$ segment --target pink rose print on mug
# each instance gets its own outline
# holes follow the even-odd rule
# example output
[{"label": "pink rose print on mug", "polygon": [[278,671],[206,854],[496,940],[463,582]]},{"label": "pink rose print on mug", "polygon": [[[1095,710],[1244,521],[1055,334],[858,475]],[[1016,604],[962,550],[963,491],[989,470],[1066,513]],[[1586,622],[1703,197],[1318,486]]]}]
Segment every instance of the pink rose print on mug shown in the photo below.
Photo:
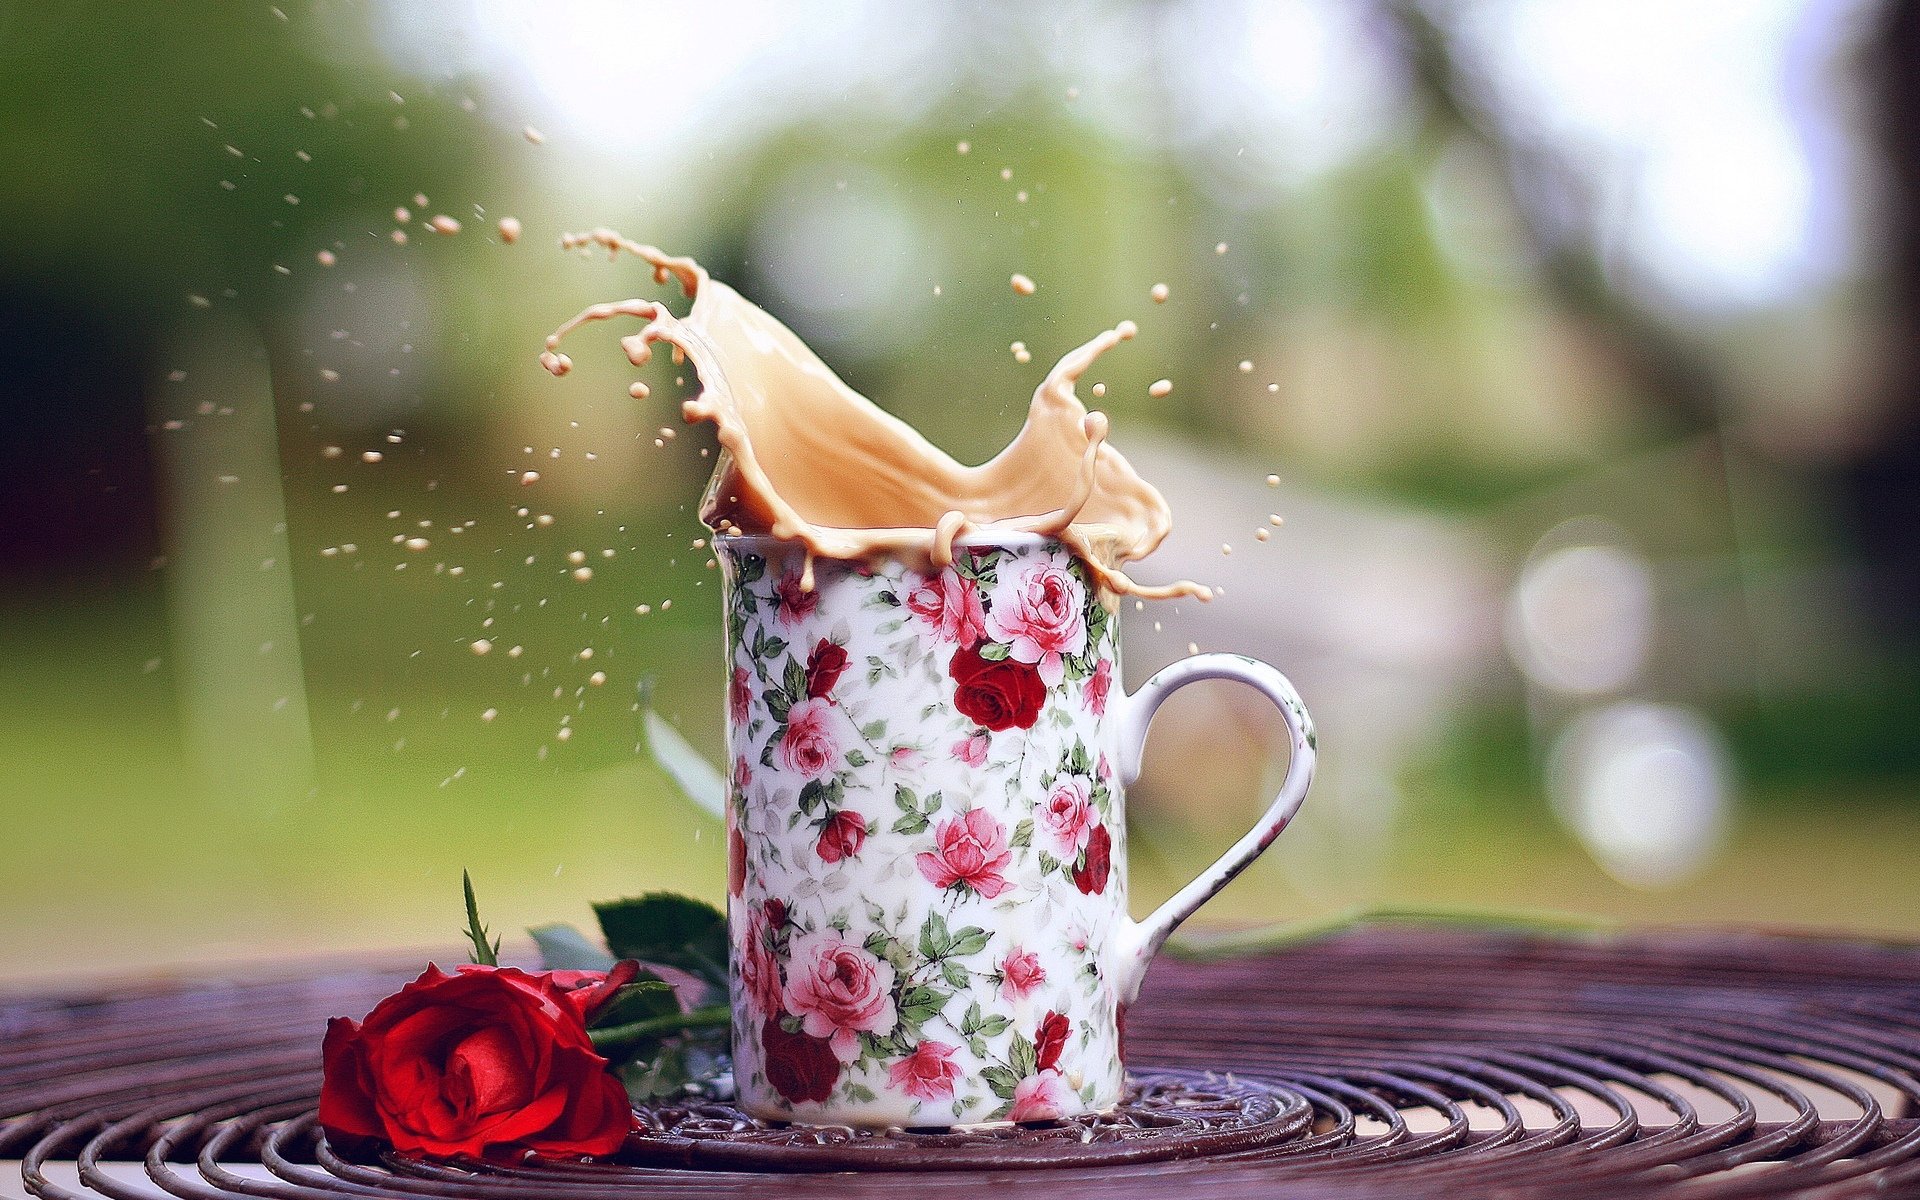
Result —
[{"label": "pink rose print on mug", "polygon": [[962,739],[953,745],[952,752],[954,757],[972,767],[980,767],[985,764],[990,743],[990,737],[987,733],[981,732]]},{"label": "pink rose print on mug", "polygon": [[1056,778],[1045,798],[1035,807],[1036,827],[1044,833],[1044,844],[1058,859],[1070,862],[1076,860],[1088,843],[1092,830],[1098,823],[1098,816],[1092,803],[1092,782],[1086,776],[1070,774]]},{"label": "pink rose print on mug", "polygon": [[788,714],[786,728],[779,741],[778,754],[780,765],[809,779],[816,779],[832,773],[839,760],[841,749],[835,733],[836,722],[831,704],[825,699],[812,698],[793,705]]},{"label": "pink rose print on mug", "polygon": [[1057,1069],[1048,1068],[1037,1072],[1020,1081],[1014,1091],[1009,1118],[1016,1122],[1033,1122],[1059,1119],[1073,1102],[1073,1093]]},{"label": "pink rose print on mug", "polygon": [[918,577],[918,584],[905,592],[904,602],[907,608],[923,622],[928,632],[935,640],[960,645],[971,645],[984,637],[984,612],[980,596],[974,586],[950,566],[931,577]]},{"label": "pink rose print on mug", "polygon": [[909,1055],[889,1067],[889,1081],[908,1095],[920,1100],[937,1101],[952,1098],[955,1083],[962,1075],[960,1066],[950,1060],[958,1047],[930,1039],[919,1043]]},{"label": "pink rose print on mug", "polygon": [[1102,658],[1097,664],[1085,683],[1084,694],[1087,708],[1096,717],[1104,716],[1112,681],[1112,661]]},{"label": "pink rose print on mug", "polygon": [[915,856],[921,874],[937,887],[971,890],[988,899],[995,898],[1010,886],[1001,873],[1011,859],[1005,828],[985,809],[974,809],[960,817],[942,821],[935,829],[936,850]]},{"label": "pink rose print on mug", "polygon": [[1039,955],[1034,952],[1015,947],[1003,961],[999,969],[1001,980],[1000,993],[1007,1000],[1016,1002],[1026,997],[1047,981],[1047,973]]},{"label": "pink rose print on mug", "polygon": [[892,1031],[898,1019],[892,992],[895,979],[894,968],[856,943],[849,942],[835,929],[794,936],[784,999],[789,1011],[800,1017],[803,1033],[827,1040],[836,1058],[845,1063],[858,1058],[861,1033],[884,1035]]},{"label": "pink rose print on mug", "polygon": [[772,945],[775,930],[762,909],[751,910],[736,970],[744,991],[760,1016],[779,1015],[783,1002],[783,991],[778,964]]},{"label": "pink rose print on mug", "polygon": [[1070,569],[1071,559],[1065,552],[1034,557],[1007,564],[1007,572],[990,593],[985,630],[994,641],[1007,643],[1012,660],[1036,665],[1041,680],[1049,687],[1057,686],[1064,677],[1064,657],[1081,653],[1086,648],[1087,626],[1084,610],[1087,600],[1086,590]]}]

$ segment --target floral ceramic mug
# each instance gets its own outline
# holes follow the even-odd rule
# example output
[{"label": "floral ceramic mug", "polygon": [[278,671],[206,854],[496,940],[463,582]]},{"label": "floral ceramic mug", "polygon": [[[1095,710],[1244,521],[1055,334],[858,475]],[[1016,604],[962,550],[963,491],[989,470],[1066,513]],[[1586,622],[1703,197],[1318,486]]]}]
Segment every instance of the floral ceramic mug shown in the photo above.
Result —
[{"label": "floral ceramic mug", "polygon": [[[1055,1119],[1112,1109],[1122,1098],[1121,1023],[1151,957],[1171,931],[1268,846],[1300,806],[1314,768],[1311,722],[1289,682],[1270,666],[1237,655],[1202,654],[1168,666],[1131,697],[1119,690],[1117,622],[1080,562],[1053,539],[1017,534],[959,542],[953,565],[930,575],[891,560],[873,568],[822,560],[807,590],[798,549],[765,537],[716,538],[724,573],[729,663],[729,912],[735,1076],[742,1108],[765,1119],[867,1126],[934,1126]],[[1277,704],[1291,733],[1291,764],[1277,798],[1251,833],[1142,923],[1128,917],[1123,788],[1136,776],[1149,719],[1172,689],[1208,677],[1243,681]]]}]

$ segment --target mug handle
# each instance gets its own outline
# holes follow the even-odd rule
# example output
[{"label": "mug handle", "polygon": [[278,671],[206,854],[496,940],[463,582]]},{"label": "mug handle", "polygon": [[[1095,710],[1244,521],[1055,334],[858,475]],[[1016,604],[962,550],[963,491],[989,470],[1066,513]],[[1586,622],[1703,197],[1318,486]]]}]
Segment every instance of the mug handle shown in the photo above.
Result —
[{"label": "mug handle", "polygon": [[1294,816],[1307,793],[1314,772],[1316,740],[1312,722],[1291,683],[1274,667],[1250,657],[1225,653],[1208,653],[1185,658],[1164,668],[1123,701],[1119,724],[1120,759],[1117,770],[1123,786],[1137,779],[1149,725],[1160,704],[1179,687],[1201,680],[1224,679],[1242,682],[1261,692],[1279,709],[1291,737],[1291,754],[1287,773],[1273,802],[1253,827],[1204,872],[1173,895],[1143,921],[1126,920],[1115,937],[1119,951],[1117,979],[1121,1003],[1132,1004],[1140,989],[1148,964],[1175,928],[1227,885],[1278,837]]}]

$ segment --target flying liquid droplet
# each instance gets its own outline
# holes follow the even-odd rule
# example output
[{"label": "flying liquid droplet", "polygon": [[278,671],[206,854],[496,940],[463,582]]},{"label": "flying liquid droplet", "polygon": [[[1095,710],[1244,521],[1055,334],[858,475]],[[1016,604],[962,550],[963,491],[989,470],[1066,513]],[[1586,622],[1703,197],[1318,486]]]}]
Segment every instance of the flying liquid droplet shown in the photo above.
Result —
[{"label": "flying liquid droplet", "polygon": [[1157,304],[1164,304],[1170,296],[1170,288],[1164,283],[1155,283],[1150,290],[1151,299]]},{"label": "flying liquid droplet", "polygon": [[1037,289],[1035,282],[1025,274],[1015,273],[1010,278],[1011,289],[1018,295],[1025,296],[1033,295]]},{"label": "flying liquid droplet", "polygon": [[470,643],[470,650],[477,656],[483,656],[489,653],[493,646],[489,639],[477,639]]},{"label": "flying liquid droplet", "polygon": [[333,251],[325,249],[316,252],[316,259],[319,264],[324,267],[331,267],[336,264],[337,258]]},{"label": "flying liquid droplet", "polygon": [[445,214],[440,214],[433,217],[428,223],[429,227],[435,232],[444,235],[451,235],[458,234],[462,227],[458,220]]},{"label": "flying liquid droplet", "polygon": [[376,464],[382,462],[384,457],[381,451],[373,450],[367,450],[362,453],[361,457],[363,462],[371,464]]},{"label": "flying liquid droplet", "polygon": [[544,135],[538,130],[531,126],[526,126],[523,131],[523,135],[528,142],[537,145],[544,143]]},{"label": "flying liquid droplet", "polygon": [[516,218],[509,216],[500,219],[497,226],[499,235],[503,242],[510,245],[516,243],[522,233],[522,223]]},{"label": "flying liquid droplet", "polygon": [[538,471],[529,470],[523,472],[520,478],[520,482],[522,486],[530,486],[539,481],[541,477]]},{"label": "flying liquid droplet", "polygon": [[1149,396],[1155,398],[1163,398],[1171,393],[1173,386],[1171,381],[1163,378],[1152,383],[1148,389]]}]

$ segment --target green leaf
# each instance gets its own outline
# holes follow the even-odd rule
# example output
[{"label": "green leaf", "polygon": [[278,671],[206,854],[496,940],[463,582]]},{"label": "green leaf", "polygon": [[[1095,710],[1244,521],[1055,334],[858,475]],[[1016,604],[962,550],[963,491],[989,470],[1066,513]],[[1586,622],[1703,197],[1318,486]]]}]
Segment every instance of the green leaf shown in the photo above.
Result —
[{"label": "green leaf", "polygon": [[620,989],[594,1013],[588,1025],[592,1030],[627,1025],[681,1011],[678,999],[672,987],[667,982],[643,972],[642,977]]},{"label": "green leaf", "polygon": [[917,815],[909,815],[897,819],[890,827],[890,832],[909,835],[921,833],[929,827],[929,821],[925,817]]},{"label": "green leaf", "polygon": [[827,793],[826,786],[817,779],[812,779],[802,786],[797,798],[797,808],[804,813],[811,814],[819,807]]},{"label": "green leaf", "polygon": [[618,957],[685,969],[721,987],[726,985],[728,948],[725,916],[712,906],[685,896],[657,891],[640,897],[593,905],[610,950]]},{"label": "green leaf", "polygon": [[765,693],[764,698],[771,714],[776,722],[784,723],[788,718],[793,702],[786,693],[776,688],[769,688]]},{"label": "green leaf", "polygon": [[959,1025],[959,1031],[965,1036],[971,1036],[978,1032],[984,1019],[980,1003],[976,1000],[970,1003]]},{"label": "green leaf", "polygon": [[849,766],[857,768],[863,766],[869,761],[864,753],[856,748],[846,752],[845,759]]},{"label": "green leaf", "polygon": [[605,971],[615,965],[616,959],[600,947],[594,945],[577,929],[565,924],[551,924],[528,929],[541,953],[543,968],[547,970],[592,970]]},{"label": "green leaf", "polygon": [[995,1095],[1004,1100],[1011,1100],[1020,1082],[1023,1077],[1003,1065],[995,1065],[982,1070],[981,1077]]},{"label": "green leaf", "polygon": [[878,718],[860,726],[859,730],[862,736],[871,741],[878,741],[887,734],[887,721],[883,718]]},{"label": "green leaf", "polygon": [[498,965],[499,938],[488,942],[488,931],[482,924],[478,915],[476,899],[469,873],[463,869],[463,889],[468,926],[465,932],[473,948],[472,962],[478,965],[493,967]]},{"label": "green leaf", "polygon": [[984,1019],[980,1026],[978,1031],[981,1036],[987,1038],[993,1038],[1004,1032],[1012,1023],[1011,1018],[1000,1015],[994,1015]]},{"label": "green leaf", "polygon": [[1035,1045],[1023,1035],[1015,1032],[1009,1050],[1009,1063],[1020,1079],[1035,1073],[1037,1069],[1037,1054]]},{"label": "green leaf", "polygon": [[918,945],[921,956],[927,959],[936,959],[946,955],[951,945],[951,939],[946,922],[938,911],[930,911],[920,930]]},{"label": "green leaf", "polygon": [[788,648],[788,643],[783,639],[777,636],[769,636],[762,645],[762,654],[768,659],[776,658]]},{"label": "green leaf", "polygon": [[985,948],[991,938],[990,933],[979,927],[967,926],[953,934],[948,953],[956,957],[963,957],[977,954]]},{"label": "green leaf", "polygon": [[981,646],[978,652],[980,658],[984,661],[1001,661],[1010,657],[1010,645],[995,643],[988,643]]},{"label": "green leaf", "polygon": [[642,717],[646,746],[657,764],[667,774],[687,800],[712,818],[724,817],[726,786],[723,775],[693,748],[673,726],[648,707]]},{"label": "green leaf", "polygon": [[861,1102],[872,1102],[877,1099],[876,1094],[871,1089],[864,1085],[856,1083],[849,1083],[845,1089],[846,1094],[850,1099]]},{"label": "green leaf", "polygon": [[904,785],[897,785],[894,800],[897,808],[906,813],[913,814],[919,812],[916,794],[911,789]]},{"label": "green leaf", "polygon": [[948,959],[942,963],[941,971],[948,984],[957,989],[964,989],[970,984],[970,974],[966,967],[958,961],[953,959]]},{"label": "green leaf", "polygon": [[683,1092],[691,1079],[686,1060],[686,1047],[678,1043],[662,1044],[655,1054],[629,1062],[620,1069],[620,1077],[630,1099],[637,1104],[673,1097]]},{"label": "green leaf", "polygon": [[1025,848],[1031,846],[1033,834],[1035,828],[1033,819],[1029,817],[1021,820],[1017,823],[1010,839],[1010,846],[1016,848]]},{"label": "green leaf", "polygon": [[782,682],[784,689],[797,703],[808,695],[808,685],[806,669],[798,657],[788,659]]},{"label": "green leaf", "polygon": [[916,1025],[922,1024],[941,1013],[951,995],[925,984],[908,988],[901,998],[900,1009],[902,1017]]}]

